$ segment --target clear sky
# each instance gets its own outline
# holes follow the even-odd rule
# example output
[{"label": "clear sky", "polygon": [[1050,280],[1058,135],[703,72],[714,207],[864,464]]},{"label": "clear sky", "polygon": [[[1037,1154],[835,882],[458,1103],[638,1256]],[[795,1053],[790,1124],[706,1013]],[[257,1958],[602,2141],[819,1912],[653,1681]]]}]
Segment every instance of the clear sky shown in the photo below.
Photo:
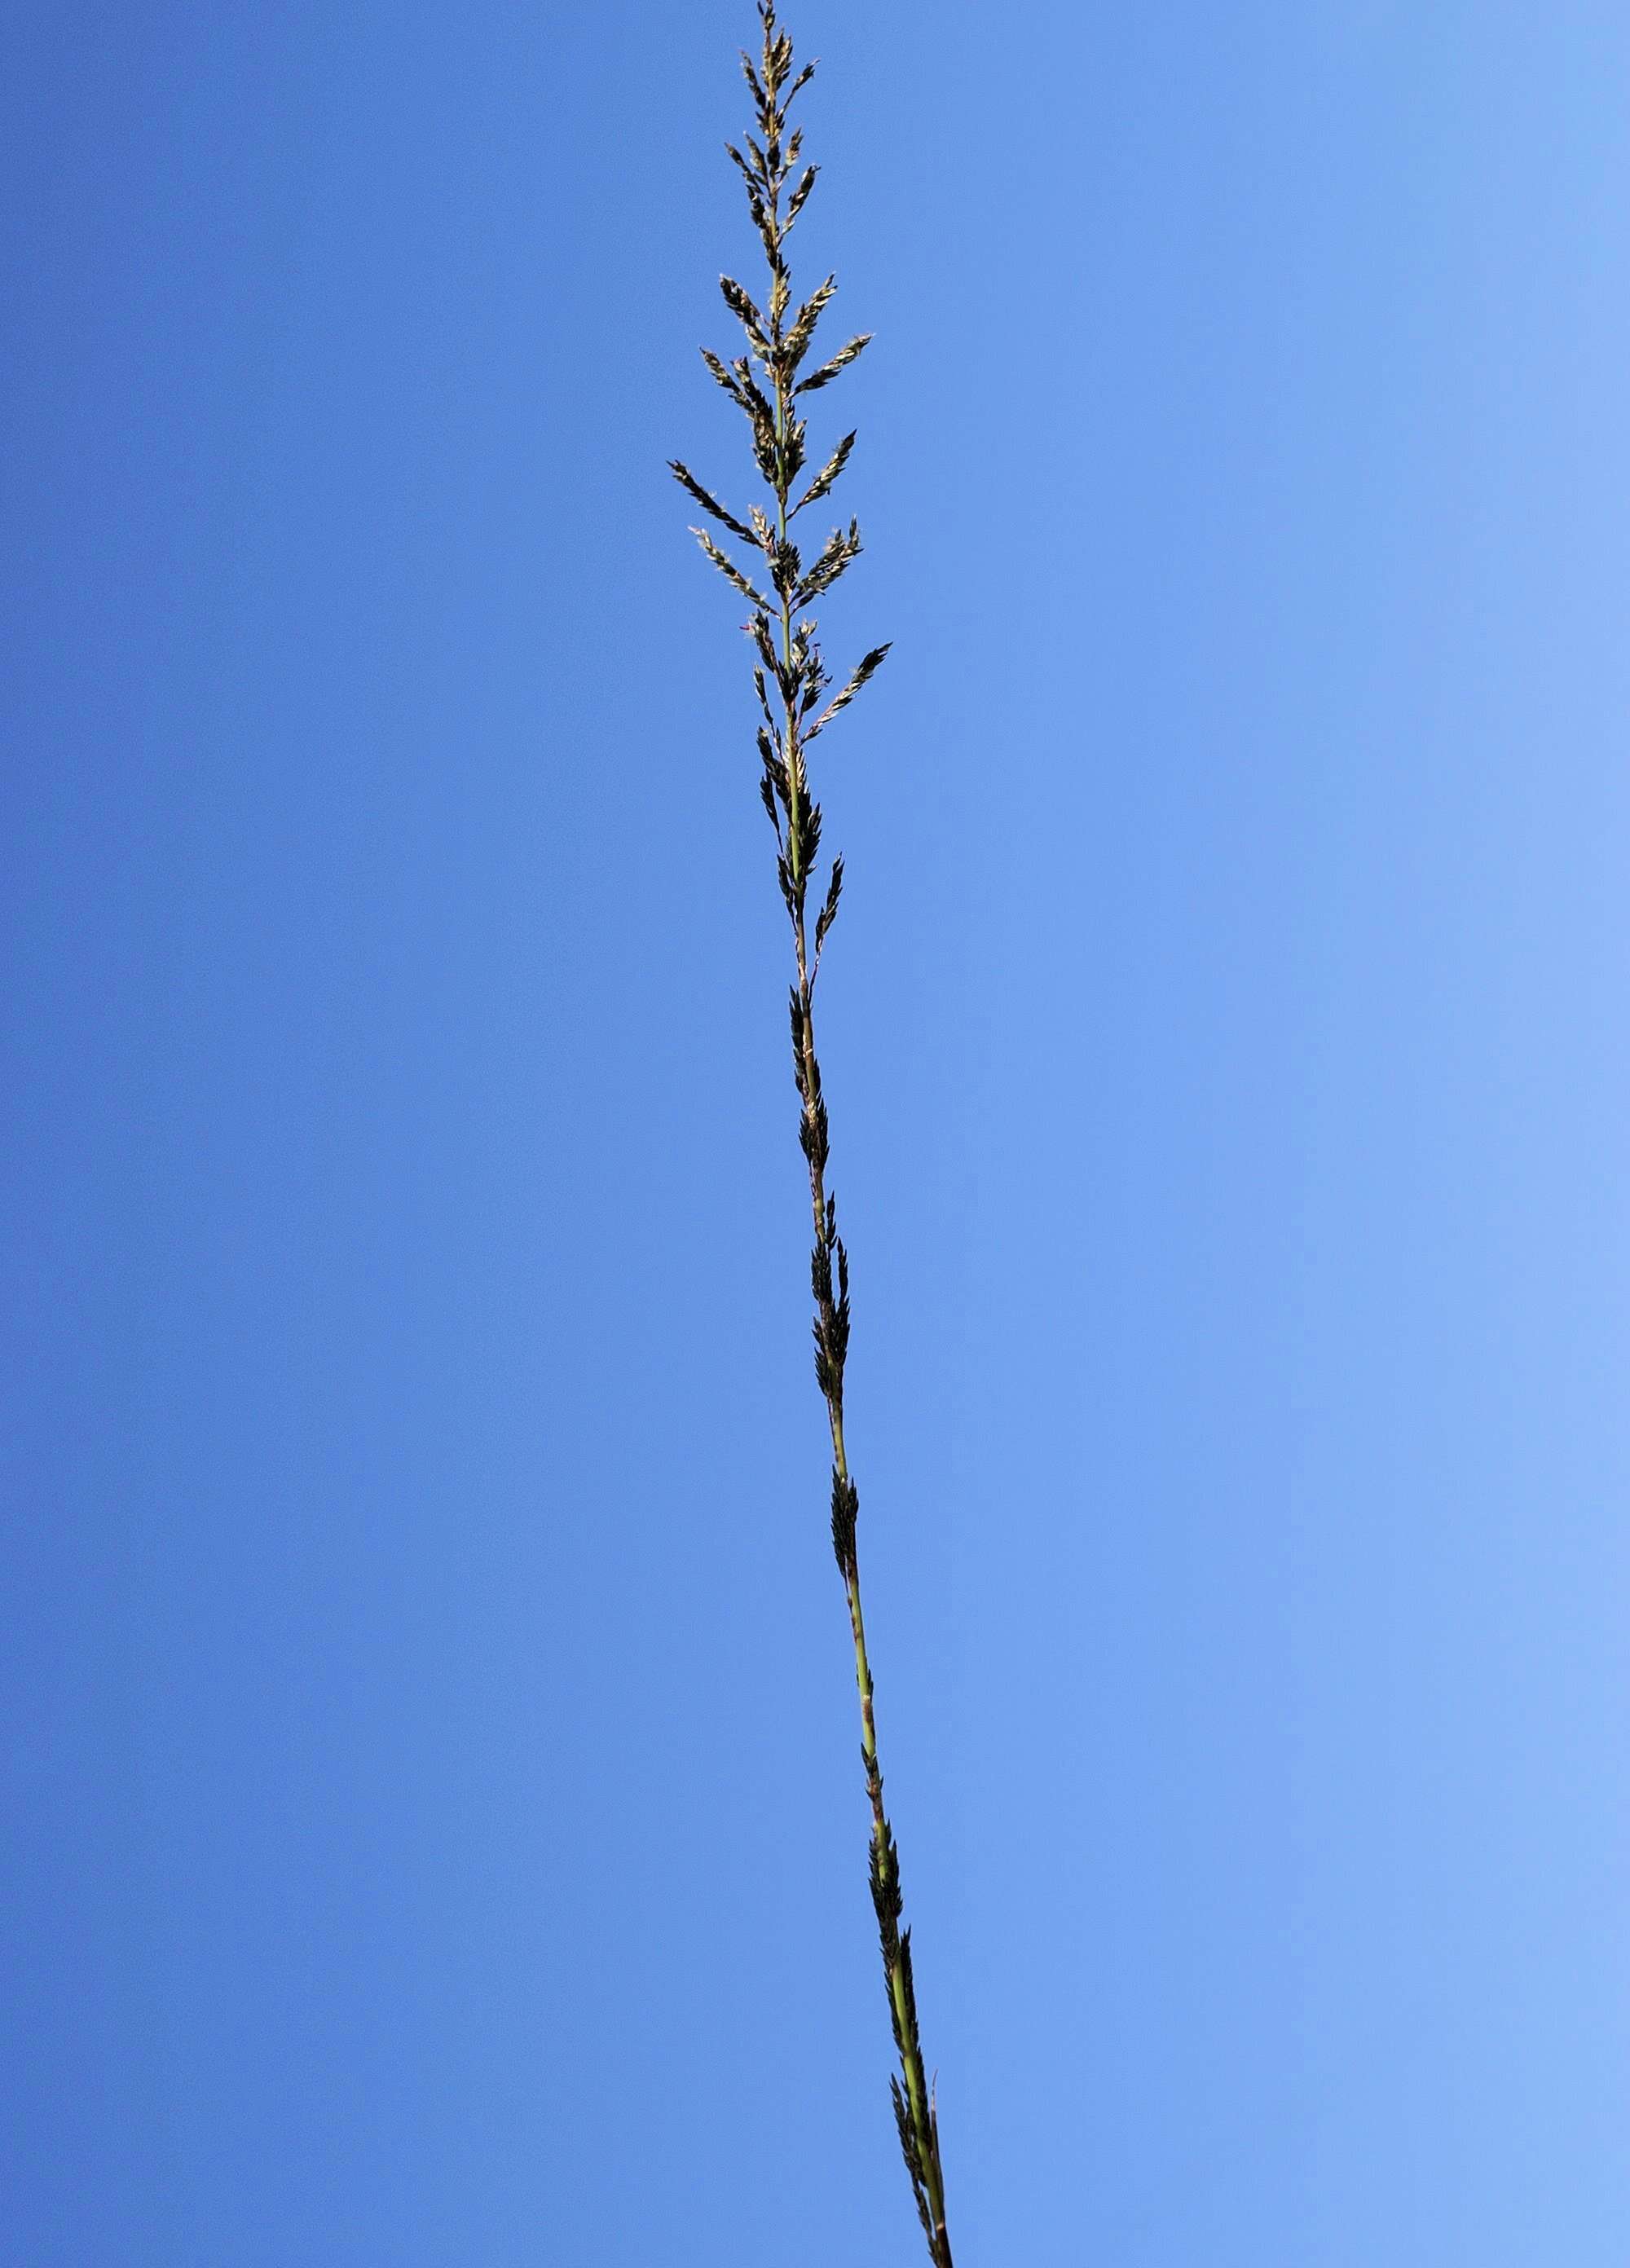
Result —
[{"label": "clear sky", "polygon": [[[0,132],[4,235],[5,2250],[11,2268],[893,2268],[920,2244],[893,2149],[864,1807],[811,1371],[783,918],[756,790],[741,606],[695,557],[665,457],[747,496],[733,416],[696,346],[730,342],[719,269],[756,255],[723,153],[749,0],[18,0]],[[822,66],[807,128],[826,171],[800,232],[803,272],[878,340],[816,430],[861,429],[846,488],[870,548],[827,617],[833,655],[896,650],[845,725],[822,744],[846,910],[831,943],[822,1047],[855,1271],[849,1381],[881,1712],[961,2268],[1621,2268],[1630,2256],[1626,1360],[1630,21],[1620,0],[797,1],[787,19]]]}]

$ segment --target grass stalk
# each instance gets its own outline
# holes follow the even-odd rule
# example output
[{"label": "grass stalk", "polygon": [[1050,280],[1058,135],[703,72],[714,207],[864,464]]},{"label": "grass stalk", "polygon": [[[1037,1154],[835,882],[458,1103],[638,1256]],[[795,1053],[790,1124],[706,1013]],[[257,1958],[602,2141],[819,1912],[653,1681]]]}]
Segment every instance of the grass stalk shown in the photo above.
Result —
[{"label": "grass stalk", "polygon": [[791,103],[815,74],[812,63],[795,71],[792,40],[778,22],[774,0],[758,0],[760,55],[741,55],[757,131],[727,151],[744,183],[749,211],[766,258],[769,284],[762,309],[733,277],[720,277],[723,298],[744,331],[748,352],[728,361],[703,350],[707,370],[747,417],[755,466],[771,500],[738,517],[676,460],[671,468],[691,498],[747,554],[745,566],[706,527],[693,530],[705,555],[749,604],[763,802],[776,832],[778,881],[790,923],[795,980],[789,992],[792,1049],[814,1228],[811,1269],[816,1380],[826,1407],[831,1445],[831,1538],[847,1601],[861,1722],[863,1772],[870,1814],[870,1878],[898,2067],[890,2082],[896,2130],[933,2268],[952,2268],[935,2102],[921,2047],[896,1845],[886,1811],[857,1546],[859,1498],[845,1439],[844,1387],[850,1333],[849,1262],[828,1179],[830,1127],[816,1047],[815,995],[822,954],[838,909],[845,873],[841,857],[831,859],[812,931],[809,916],[811,882],[818,883],[822,810],[811,793],[807,760],[814,743],[881,666],[889,646],[869,650],[835,694],[808,608],[836,584],[862,550],[858,522],[836,526],[808,563],[793,534],[799,515],[830,494],[845,468],[856,436],[845,434],[806,487],[806,427],[798,405],[839,377],[869,343],[869,334],[852,336],[822,364],[807,368],[817,327],[837,286],[830,275],[794,312],[785,243],[815,186],[818,168],[802,162],[802,130],[789,122]]}]

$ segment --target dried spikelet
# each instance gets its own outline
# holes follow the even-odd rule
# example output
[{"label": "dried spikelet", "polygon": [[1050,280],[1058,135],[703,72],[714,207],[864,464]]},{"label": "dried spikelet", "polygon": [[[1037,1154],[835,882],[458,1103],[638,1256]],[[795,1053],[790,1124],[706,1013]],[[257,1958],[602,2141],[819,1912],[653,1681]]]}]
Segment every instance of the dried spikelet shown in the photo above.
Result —
[{"label": "dried spikelet", "polygon": [[704,489],[686,467],[679,460],[669,460],[670,468],[679,482],[702,507],[739,537],[749,541],[754,540],[753,532],[733,515]]},{"label": "dried spikelet", "polygon": [[856,432],[851,431],[843,438],[815,481],[792,508],[793,515],[830,493],[845,469],[857,438]]},{"label": "dried spikelet", "polygon": [[817,964],[827,937],[836,919],[841,895],[845,871],[843,859],[840,854],[833,859],[827,894],[815,927],[815,954]]},{"label": "dried spikelet", "polygon": [[780,350],[780,365],[789,373],[796,370],[808,350],[822,313],[834,295],[837,288],[835,276],[829,276],[802,306]]},{"label": "dried spikelet", "polygon": [[834,530],[809,572],[794,590],[794,603],[801,607],[832,587],[862,550],[858,523],[852,519],[848,530]]},{"label": "dried spikelet", "polygon": [[700,547],[712,563],[740,592],[761,609],[768,610],[771,602],[763,598],[704,530],[693,527],[690,532],[695,535]]},{"label": "dried spikelet", "polygon": [[767,324],[753,301],[742,287],[728,276],[720,276],[721,294],[729,308],[741,324],[756,353],[767,363],[771,353]]},{"label": "dried spikelet", "polygon": [[891,649],[891,642],[867,652],[843,688],[805,733],[805,740],[813,740],[837,713],[846,706],[870,679]]},{"label": "dried spikelet", "polygon": [[811,194],[819,173],[820,168],[811,164],[808,168],[789,198],[785,225],[785,229],[790,229],[798,217]]},{"label": "dried spikelet", "polygon": [[832,359],[799,384],[796,391],[801,394],[823,388],[856,360],[871,341],[873,334],[864,334],[852,337]]}]

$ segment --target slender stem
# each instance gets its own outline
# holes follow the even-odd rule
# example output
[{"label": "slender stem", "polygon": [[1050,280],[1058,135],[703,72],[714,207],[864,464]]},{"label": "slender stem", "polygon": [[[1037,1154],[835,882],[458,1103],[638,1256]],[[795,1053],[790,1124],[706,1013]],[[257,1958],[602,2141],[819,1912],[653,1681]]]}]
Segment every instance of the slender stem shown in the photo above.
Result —
[{"label": "slender stem", "polygon": [[[886,1980],[900,2053],[907,2109],[926,2206],[926,2232],[935,2268],[952,2268],[936,2124],[918,2039],[907,1949],[886,1924],[883,1949]],[[885,1810],[877,1739],[874,1684],[867,1651],[857,1550],[852,1541],[844,1573],[853,1643],[862,1731],[862,1756],[871,1813],[872,1872],[881,1910],[899,1901],[898,1856]],[[804,785],[798,704],[783,696],[783,735],[790,790],[788,865],[795,884],[790,908],[795,956],[806,1116],[812,1116],[822,1089],[815,1034],[814,987],[808,942],[806,902],[800,857]],[[820,1144],[807,1143],[815,1249],[830,1269],[837,1251]],[[845,1446],[840,1370],[825,1387],[836,1483],[845,1489],[853,1484]],[[778,368],[775,400],[777,442],[784,451],[792,412],[786,376]],[[790,590],[781,596],[781,644],[784,664],[792,659],[792,606]],[[784,474],[778,483],[778,533],[785,542],[788,488]],[[772,332],[772,345],[781,345],[778,318]]]},{"label": "slender stem", "polygon": [[[886,1978],[900,2051],[909,2116],[920,2161],[931,2223],[929,2247],[937,2268],[952,2268],[936,2128],[918,2039],[908,1967],[897,1941],[891,1949],[885,1932],[884,1955]],[[883,1802],[883,1783],[879,1762],[874,1686],[867,1650],[857,1551],[852,1544],[844,1577],[852,1634],[862,1728],[862,1755],[872,1816],[871,1843],[874,1879],[887,1897],[898,1894],[898,1859]],[[809,1092],[820,1092],[804,917],[800,906],[793,924],[800,1001],[806,1084]],[[836,1477],[844,1485],[852,1482],[845,1442],[841,1393],[826,1394]],[[818,1249],[831,1252],[824,1172],[813,1158],[810,1166],[811,1200]]]}]

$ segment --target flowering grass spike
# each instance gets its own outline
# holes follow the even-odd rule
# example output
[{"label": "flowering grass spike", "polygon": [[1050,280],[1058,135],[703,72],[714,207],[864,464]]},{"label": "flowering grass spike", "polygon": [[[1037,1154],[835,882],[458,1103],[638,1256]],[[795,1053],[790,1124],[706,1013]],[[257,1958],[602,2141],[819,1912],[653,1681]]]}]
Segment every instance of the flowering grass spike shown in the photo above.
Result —
[{"label": "flowering grass spike", "polygon": [[808,608],[835,585],[862,550],[858,522],[835,526],[808,560],[793,533],[800,513],[827,497],[845,469],[856,437],[847,432],[809,479],[801,398],[826,388],[863,352],[870,335],[852,335],[825,360],[808,367],[818,327],[837,287],[829,275],[794,311],[785,243],[815,184],[818,168],[802,161],[802,130],[789,127],[789,108],[815,67],[794,70],[792,40],[778,26],[773,0],[759,0],[761,55],[741,57],[758,129],[727,151],[741,173],[769,273],[762,307],[734,278],[720,277],[722,298],[744,332],[748,351],[728,362],[704,349],[706,369],[747,417],[755,465],[770,497],[741,517],[726,507],[680,461],[671,468],[696,504],[749,555],[741,563],[704,526],[693,530],[704,554],[750,606],[761,795],[776,835],[778,880],[791,925],[796,978],[790,993],[791,1042],[812,1210],[815,1365],[832,1438],[831,1535],[852,1626],[862,1731],[862,1759],[871,1815],[870,1877],[898,2068],[889,2083],[901,2146],[933,2268],[952,2268],[935,2103],[921,2048],[896,1846],[885,1809],[857,1552],[858,1495],[845,1438],[844,1389],[850,1331],[850,1266],[828,1180],[829,1121],[815,1043],[815,991],[822,953],[838,911],[845,873],[841,858],[832,858],[810,937],[810,886],[817,884],[822,811],[810,792],[807,759],[813,743],[869,681],[889,651],[886,644],[865,653],[835,694]]}]

